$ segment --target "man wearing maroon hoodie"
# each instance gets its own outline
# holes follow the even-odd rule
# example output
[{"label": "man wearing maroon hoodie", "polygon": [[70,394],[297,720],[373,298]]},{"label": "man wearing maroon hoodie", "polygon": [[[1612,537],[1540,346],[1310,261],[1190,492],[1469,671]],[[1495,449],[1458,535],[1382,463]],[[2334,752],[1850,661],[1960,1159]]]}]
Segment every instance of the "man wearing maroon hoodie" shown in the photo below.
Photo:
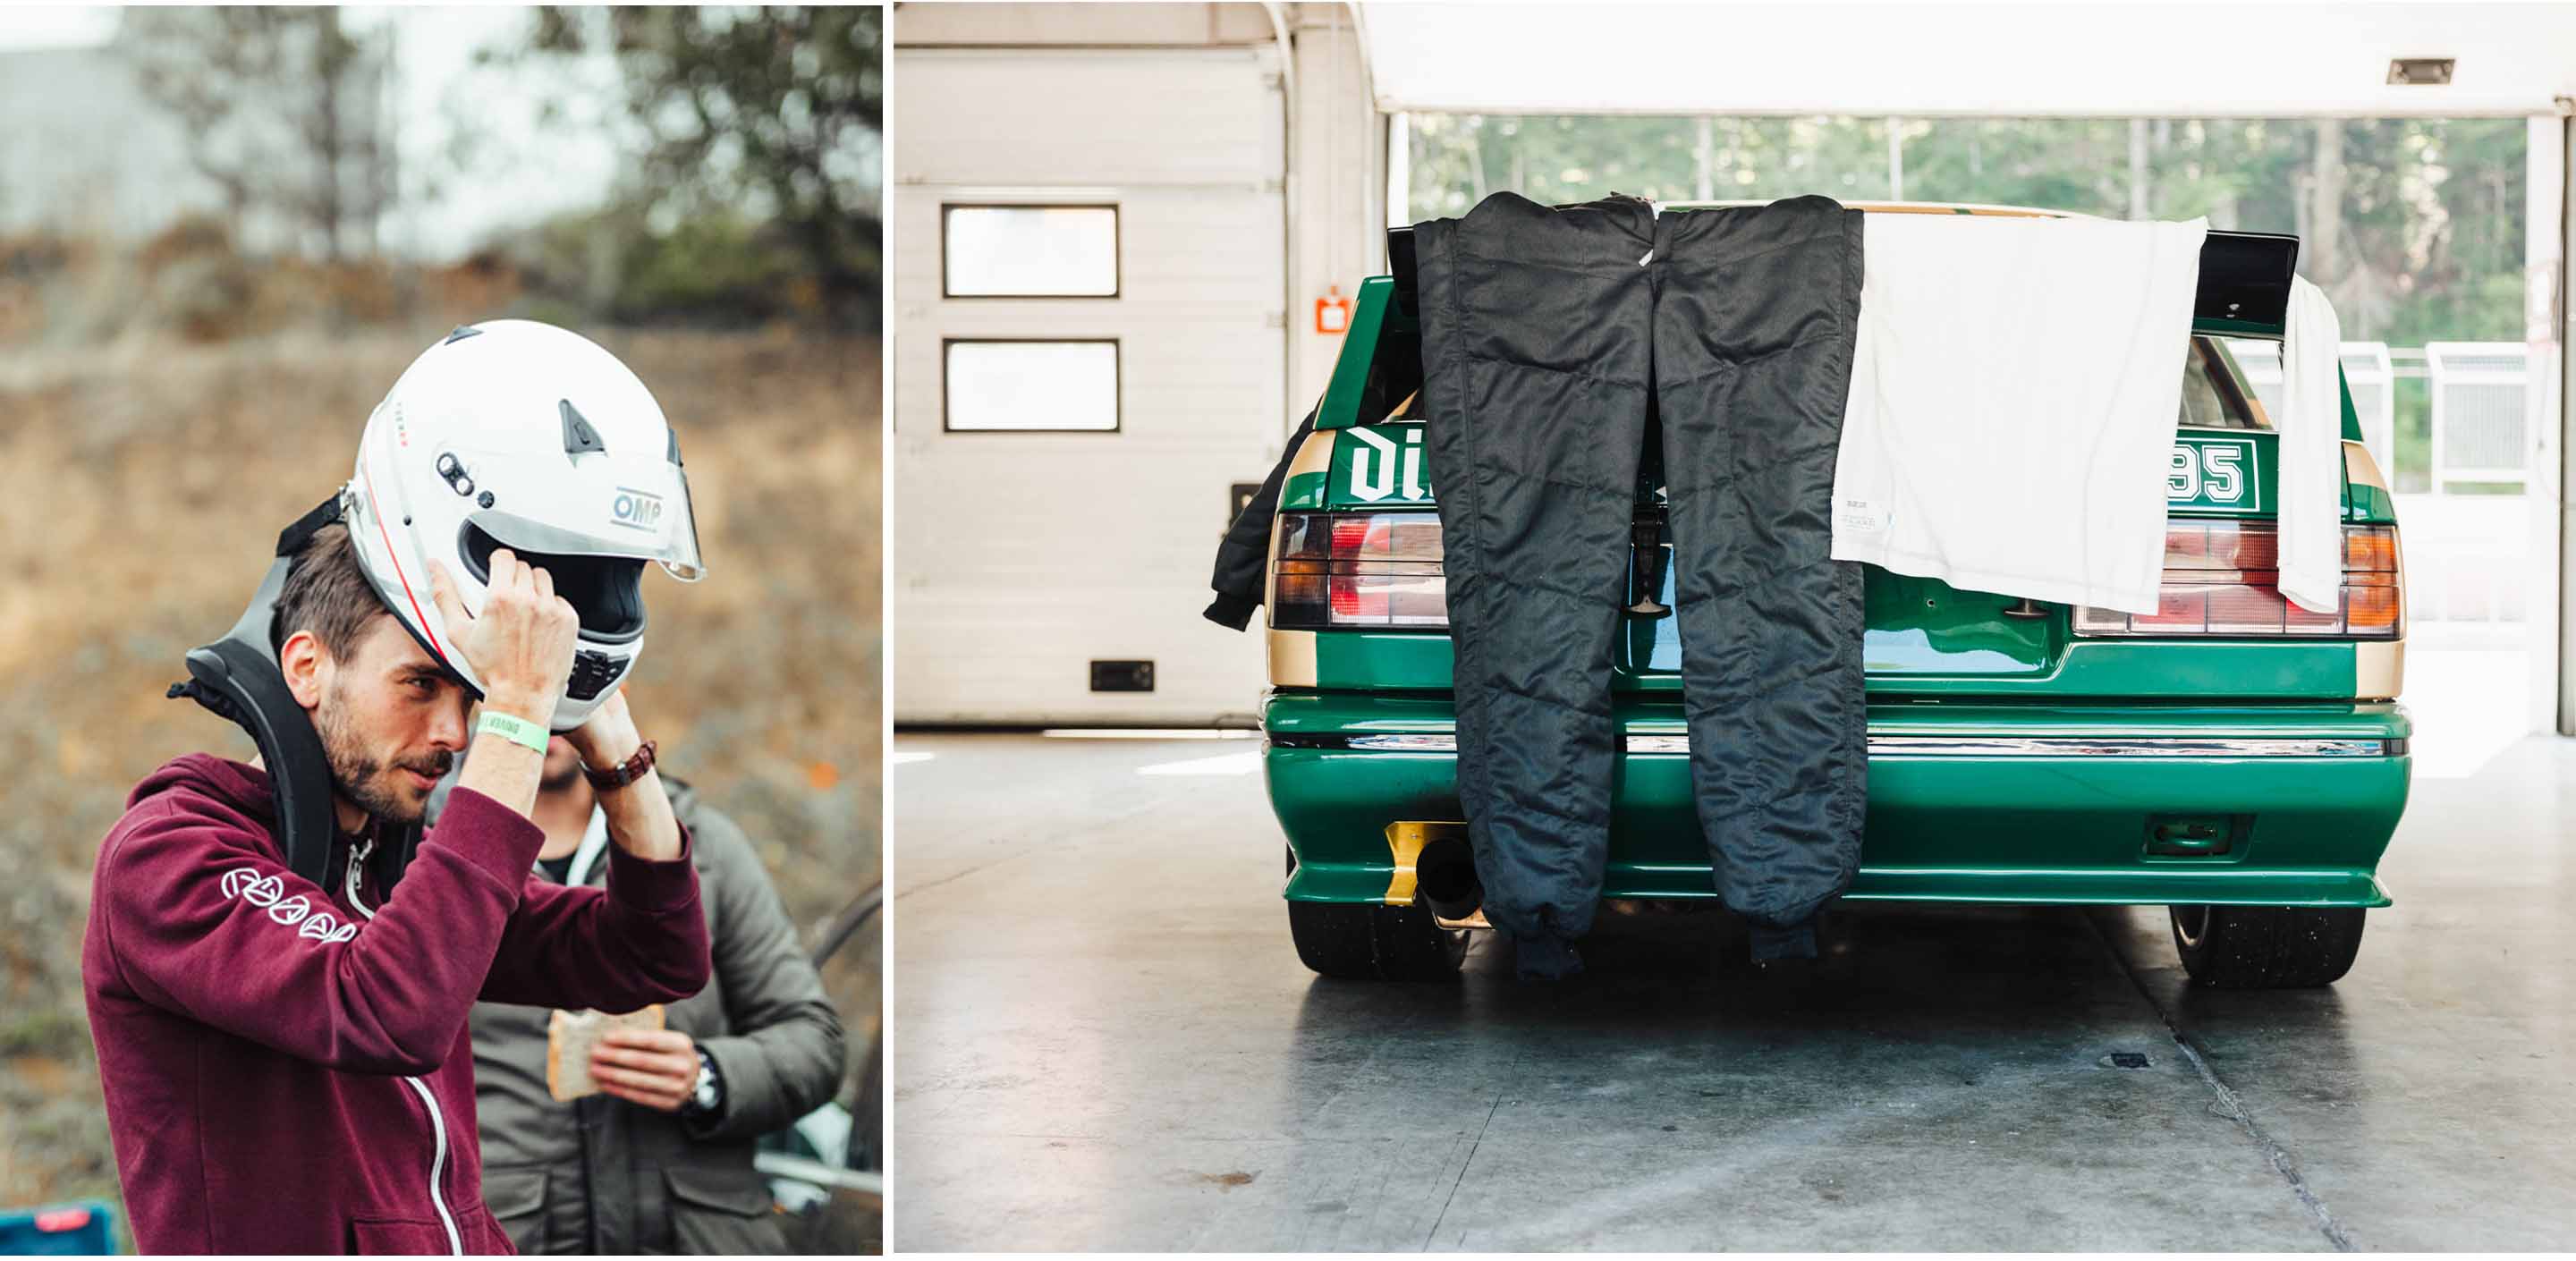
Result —
[{"label": "man wearing maroon hoodie", "polygon": [[[430,790],[469,741],[469,696],[378,602],[342,526],[325,526],[298,556],[277,606],[280,668],[330,755],[338,829],[325,888],[292,872],[277,838],[270,780],[262,768],[200,753],[179,757],[144,779],[101,847],[84,947],[84,981],[110,1126],[135,1242],[142,1253],[510,1253],[511,1245],[483,1204],[467,1014],[476,1000],[623,1011],[695,993],[711,967],[689,845],[653,773],[599,794],[613,846],[607,888],[565,888],[529,877],[544,833],[530,820],[543,754],[489,730],[472,736],[471,756],[440,817],[391,891],[379,887],[367,858],[381,830],[418,821]],[[547,727],[571,666],[577,616],[543,572],[503,550],[492,553],[486,605],[469,619],[444,573],[433,573],[433,596],[490,709]],[[589,767],[625,765],[643,744],[622,699],[612,699],[568,737]]]}]

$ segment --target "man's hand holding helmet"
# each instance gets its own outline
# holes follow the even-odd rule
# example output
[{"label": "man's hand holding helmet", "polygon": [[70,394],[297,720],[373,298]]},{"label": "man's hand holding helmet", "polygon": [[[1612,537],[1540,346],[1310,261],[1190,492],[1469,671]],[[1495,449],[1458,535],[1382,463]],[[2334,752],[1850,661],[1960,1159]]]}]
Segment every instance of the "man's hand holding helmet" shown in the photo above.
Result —
[{"label": "man's hand holding helmet", "polygon": [[[430,563],[432,594],[455,649],[485,685],[484,712],[504,714],[546,728],[572,665],[579,613],[557,593],[546,569],[525,563],[505,548],[491,552],[485,601],[479,615],[467,613],[442,562]],[[615,786],[599,785],[601,807],[608,813],[612,840],[642,857],[664,862],[681,856],[681,840],[675,818],[647,756],[635,776]],[[499,734],[479,735],[460,784],[526,812],[534,800],[543,766],[543,753]],[[644,746],[622,692],[611,694],[565,737],[590,771],[623,767]]]},{"label": "man's hand holding helmet", "polygon": [[485,598],[480,616],[468,614],[456,592],[454,581],[443,562],[430,562],[432,597],[451,636],[454,647],[484,686],[484,708],[518,717],[542,727],[551,725],[555,709],[571,669],[579,615],[570,603],[558,596],[549,573],[523,561],[507,548],[491,552]]}]

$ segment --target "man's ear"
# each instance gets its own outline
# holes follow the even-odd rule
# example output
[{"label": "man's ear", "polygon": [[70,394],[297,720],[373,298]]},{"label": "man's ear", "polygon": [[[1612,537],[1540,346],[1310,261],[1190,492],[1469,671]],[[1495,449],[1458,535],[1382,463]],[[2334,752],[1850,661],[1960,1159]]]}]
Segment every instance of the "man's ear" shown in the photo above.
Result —
[{"label": "man's ear", "polygon": [[292,695],[301,706],[309,711],[317,709],[324,693],[329,659],[327,650],[310,630],[299,630],[288,637],[280,649],[279,656],[281,671]]}]

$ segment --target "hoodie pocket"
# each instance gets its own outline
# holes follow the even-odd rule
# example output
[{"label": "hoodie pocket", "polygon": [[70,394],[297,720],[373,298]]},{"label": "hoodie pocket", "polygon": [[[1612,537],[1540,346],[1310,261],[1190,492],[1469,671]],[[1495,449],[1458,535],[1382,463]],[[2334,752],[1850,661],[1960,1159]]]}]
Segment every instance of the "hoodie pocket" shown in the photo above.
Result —
[{"label": "hoodie pocket", "polygon": [[352,1252],[359,1255],[448,1255],[452,1249],[444,1226],[436,1220],[359,1218],[352,1221]]}]

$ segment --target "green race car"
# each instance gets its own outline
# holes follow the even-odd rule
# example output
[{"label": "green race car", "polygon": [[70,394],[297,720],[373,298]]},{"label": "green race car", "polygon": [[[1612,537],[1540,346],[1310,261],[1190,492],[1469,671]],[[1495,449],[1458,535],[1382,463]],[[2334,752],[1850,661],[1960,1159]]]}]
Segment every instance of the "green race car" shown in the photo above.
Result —
[{"label": "green race car", "polygon": [[[2339,613],[2319,615],[2285,602],[2275,587],[2276,438],[2227,341],[2280,338],[2294,238],[2212,232],[2184,371],[2183,408],[2168,471],[2168,535],[2161,609],[2151,617],[2003,597],[1866,567],[1870,813],[1851,899],[2168,906],[2180,959],[2197,982],[2249,988],[2328,985],[2352,965],[2368,908],[2390,904],[2374,873],[2408,797],[2410,720],[2400,704],[2405,602],[2392,495],[2362,439],[2347,387],[2342,420],[2344,595]],[[1409,254],[1399,231],[1390,242],[1396,274],[1367,280],[1326,396],[1283,481],[1269,546],[1265,771],[1270,798],[1287,838],[1289,926],[1302,960],[1324,975],[1397,979],[1442,976],[1456,969],[1478,917],[1473,861],[1457,796],[1441,542],[1419,422],[1406,415],[1422,369],[1409,301]],[[1708,854],[1693,816],[1675,622],[1649,613],[1672,584],[1652,455],[1639,489],[1629,616],[1614,652],[1620,740],[1605,898],[1713,899]],[[2050,213],[1911,204],[1856,207],[1874,213]]]}]

